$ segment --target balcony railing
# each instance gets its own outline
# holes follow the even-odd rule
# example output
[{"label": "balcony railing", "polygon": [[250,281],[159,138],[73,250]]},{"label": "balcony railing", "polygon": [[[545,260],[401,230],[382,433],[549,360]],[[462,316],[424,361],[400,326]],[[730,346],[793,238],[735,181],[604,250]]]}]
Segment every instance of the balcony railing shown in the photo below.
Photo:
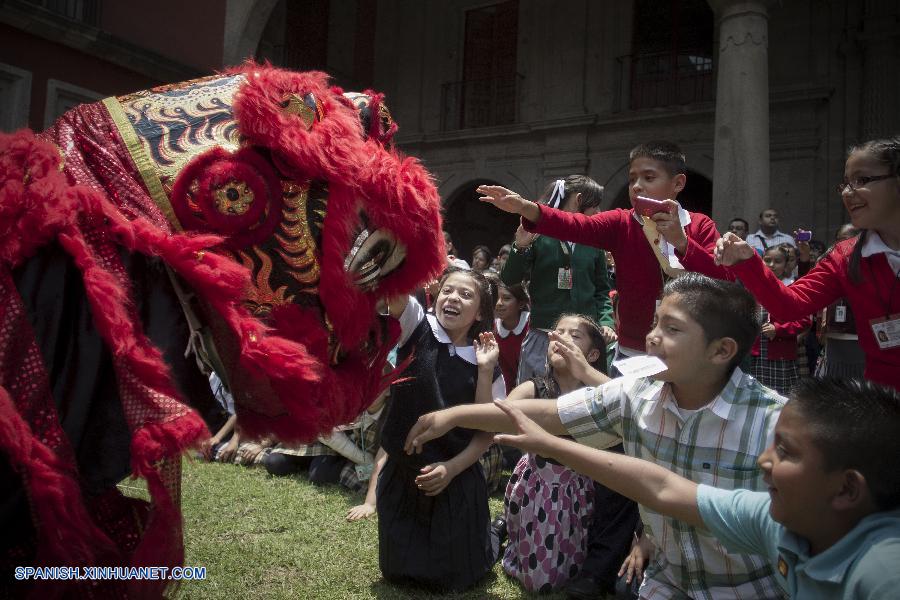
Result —
[{"label": "balcony railing", "polygon": [[522,76],[517,74],[511,77],[450,82],[442,85],[441,112],[441,129],[445,131],[461,129],[511,124],[518,121],[518,100]]},{"label": "balcony railing", "polygon": [[97,27],[100,21],[101,0],[23,0],[27,3],[41,7],[48,11],[78,22]]},{"label": "balcony railing", "polygon": [[632,110],[688,104],[714,100],[714,72],[712,59],[708,52],[684,51],[676,53],[640,54],[617,57],[619,91],[618,89],[616,110],[627,108]]}]

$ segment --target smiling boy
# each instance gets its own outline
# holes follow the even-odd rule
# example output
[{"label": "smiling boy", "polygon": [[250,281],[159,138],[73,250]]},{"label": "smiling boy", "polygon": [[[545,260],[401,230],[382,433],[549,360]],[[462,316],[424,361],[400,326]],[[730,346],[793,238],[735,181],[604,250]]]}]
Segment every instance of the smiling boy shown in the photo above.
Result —
[{"label": "smiling boy", "polygon": [[629,154],[629,198],[633,206],[637,195],[665,201],[667,209],[647,219],[647,226],[633,208],[609,210],[591,215],[566,212],[527,200],[508,189],[498,186],[482,186],[477,189],[484,200],[507,212],[522,215],[525,230],[562,240],[599,248],[610,251],[616,263],[616,282],[619,293],[618,330],[619,352],[627,356],[644,354],[644,339],[653,321],[655,306],[667,278],[683,270],[698,272],[718,279],[734,279],[726,270],[714,264],[711,253],[719,236],[714,222],[706,215],[685,211],[675,200],[686,184],[686,159],[679,147],[671,142],[660,141],[638,145]]},{"label": "smiling boy", "polygon": [[725,490],[696,483],[645,461],[592,449],[552,436],[527,419],[511,402],[500,406],[515,422],[520,434],[496,436],[496,441],[553,458],[641,503],[691,526],[708,528],[729,550],[764,554],[776,570],[778,580],[792,598],[859,600],[897,599],[900,585],[900,474],[891,458],[900,454],[900,393],[865,381],[805,379],[795,388],[775,427],[774,443],[758,458],[769,493],[744,490]]},{"label": "smiling boy", "polygon": [[[646,353],[660,358],[668,369],[652,378],[617,378],[597,388],[586,388],[560,397],[555,405],[544,400],[524,400],[515,404],[550,433],[572,435],[578,442],[596,448],[607,448],[622,441],[626,455],[647,459],[692,481],[730,489],[767,489],[756,461],[768,445],[784,399],[742,372],[737,366],[759,333],[755,300],[740,285],[689,273],[667,284],[651,331],[646,336]],[[765,558],[751,553],[728,553],[709,533],[642,505],[641,511],[646,533],[653,537],[658,551],[648,569],[641,595],[647,598],[780,598],[782,593]],[[439,437],[456,426],[493,431],[513,431],[513,423],[499,407],[467,405],[423,415],[410,432],[405,445],[406,452],[420,451],[424,442]]]}]

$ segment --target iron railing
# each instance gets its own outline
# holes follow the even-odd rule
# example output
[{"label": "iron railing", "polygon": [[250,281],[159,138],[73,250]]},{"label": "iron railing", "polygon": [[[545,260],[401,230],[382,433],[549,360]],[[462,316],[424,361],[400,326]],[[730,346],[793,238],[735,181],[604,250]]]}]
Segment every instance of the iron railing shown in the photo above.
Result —
[{"label": "iron railing", "polygon": [[698,51],[694,52],[688,51],[648,54],[637,54],[617,57],[617,67],[619,72],[616,110],[622,110],[626,108],[633,110],[688,104],[713,100],[715,89],[713,61],[709,52]]},{"label": "iron railing", "polygon": [[84,24],[97,27],[100,23],[101,0],[25,0],[27,3],[41,7],[53,13]]},{"label": "iron railing", "polygon": [[441,105],[441,129],[445,131],[510,124],[518,121],[518,100],[522,76],[517,74],[509,77],[459,81],[442,84]]}]

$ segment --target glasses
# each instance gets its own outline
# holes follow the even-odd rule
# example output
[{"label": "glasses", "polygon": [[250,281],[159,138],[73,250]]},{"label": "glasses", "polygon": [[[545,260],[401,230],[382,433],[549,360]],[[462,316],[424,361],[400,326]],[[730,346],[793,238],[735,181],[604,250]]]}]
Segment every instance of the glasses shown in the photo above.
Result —
[{"label": "glasses", "polygon": [[854,192],[870,183],[888,179],[895,176],[894,174],[883,174],[885,175],[869,176],[862,176],[850,181],[845,181],[837,184],[836,189],[839,194],[843,194],[848,186],[852,192]]}]

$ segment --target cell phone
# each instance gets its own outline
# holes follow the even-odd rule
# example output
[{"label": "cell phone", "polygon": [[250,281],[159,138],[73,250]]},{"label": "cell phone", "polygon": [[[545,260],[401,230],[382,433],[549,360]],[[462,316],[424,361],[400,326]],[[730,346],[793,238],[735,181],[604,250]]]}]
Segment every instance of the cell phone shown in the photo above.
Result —
[{"label": "cell phone", "polygon": [[812,239],[812,231],[808,230],[799,229],[797,230],[796,239],[797,241],[808,242]]},{"label": "cell phone", "polygon": [[640,215],[648,217],[660,212],[668,212],[668,207],[665,202],[641,196],[636,196],[634,203],[634,209]]}]

